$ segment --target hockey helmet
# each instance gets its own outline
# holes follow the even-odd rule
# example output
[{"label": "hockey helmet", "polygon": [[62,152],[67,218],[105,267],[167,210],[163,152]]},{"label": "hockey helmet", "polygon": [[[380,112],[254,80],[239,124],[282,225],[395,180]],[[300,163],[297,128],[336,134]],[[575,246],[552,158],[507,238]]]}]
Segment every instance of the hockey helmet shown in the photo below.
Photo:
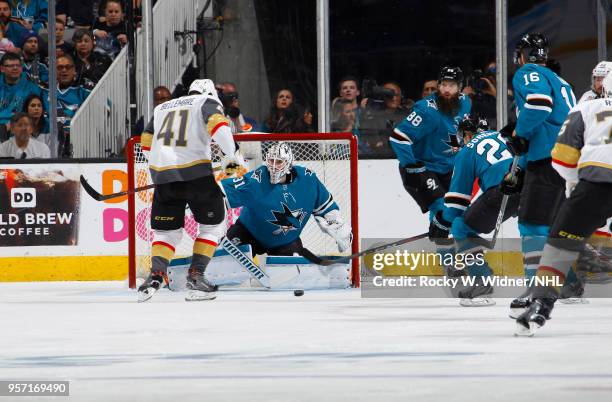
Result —
[{"label": "hockey helmet", "polygon": [[472,114],[466,116],[460,123],[457,130],[457,136],[458,142],[461,146],[465,145],[466,131],[472,135],[483,132],[489,130],[489,125],[487,120],[483,116],[476,114]]},{"label": "hockey helmet", "polygon": [[600,61],[594,68],[592,72],[592,84],[591,88],[594,92],[595,90],[595,82],[596,78],[604,78],[612,69],[612,62],[604,61]]},{"label": "hockey helmet", "polygon": [[270,175],[270,181],[273,185],[279,183],[283,177],[290,173],[293,163],[293,154],[289,145],[284,142],[280,142],[271,146],[266,153],[266,166]]},{"label": "hockey helmet", "polygon": [[549,41],[545,35],[538,33],[527,33],[518,42],[515,47],[514,60],[514,64],[520,64],[520,59],[521,53],[525,55],[527,63],[545,63],[548,57],[548,51]]},{"label": "hockey helmet", "polygon": [[194,93],[208,95],[217,98],[218,94],[213,81],[209,79],[196,79],[190,85],[188,93],[190,94]]},{"label": "hockey helmet", "polygon": [[445,66],[441,69],[438,80],[438,84],[445,80],[457,82],[458,86],[461,88],[463,84],[463,80],[464,78],[462,70],[458,67],[454,66]]}]

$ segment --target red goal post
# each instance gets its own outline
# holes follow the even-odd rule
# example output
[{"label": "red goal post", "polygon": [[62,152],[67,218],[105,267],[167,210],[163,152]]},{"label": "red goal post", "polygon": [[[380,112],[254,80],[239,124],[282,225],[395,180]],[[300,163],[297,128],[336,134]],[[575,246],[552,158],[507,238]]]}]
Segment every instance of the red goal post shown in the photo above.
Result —
[{"label": "red goal post", "polygon": [[[310,219],[301,236],[304,246],[317,255],[346,255],[359,252],[358,169],[358,153],[357,138],[349,133],[284,133],[274,134],[253,133],[234,135],[234,139],[240,146],[242,154],[249,162],[249,171],[263,162],[265,152],[270,145],[280,141],[287,142],[291,147],[294,154],[294,164],[306,167],[313,171],[330,192],[339,206],[341,214],[351,225],[353,233],[352,250],[339,254],[332,239],[321,232],[314,221]],[[146,276],[150,267],[150,246],[152,233],[150,229],[150,210],[153,189],[128,195],[129,236],[128,240],[129,254],[129,287],[136,288],[136,278]],[[140,150],[140,137],[133,137],[128,142],[126,151],[127,159],[128,185],[130,189],[151,184],[146,157]],[[190,256],[197,225],[191,216],[185,215],[185,232],[182,240],[176,251],[176,258]],[[212,159],[215,176],[224,175],[221,168],[221,153],[213,142]],[[355,287],[359,287],[359,259],[353,259],[351,270],[351,282]],[[235,218],[235,211],[230,211],[229,219]]]}]

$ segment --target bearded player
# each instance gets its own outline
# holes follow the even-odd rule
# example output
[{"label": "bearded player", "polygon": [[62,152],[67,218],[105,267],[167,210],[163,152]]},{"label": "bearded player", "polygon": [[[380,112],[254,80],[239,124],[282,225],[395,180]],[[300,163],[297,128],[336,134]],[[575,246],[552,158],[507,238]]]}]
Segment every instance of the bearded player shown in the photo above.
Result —
[{"label": "bearded player", "polygon": [[454,162],[455,152],[458,147],[456,136],[458,124],[470,113],[471,103],[468,97],[461,93],[463,78],[463,72],[457,67],[443,67],[439,75],[438,91],[417,102],[406,118],[395,127],[390,138],[390,144],[399,161],[399,169],[404,187],[417,203],[423,213],[429,212],[430,222],[444,206],[444,195],[449,189]]}]

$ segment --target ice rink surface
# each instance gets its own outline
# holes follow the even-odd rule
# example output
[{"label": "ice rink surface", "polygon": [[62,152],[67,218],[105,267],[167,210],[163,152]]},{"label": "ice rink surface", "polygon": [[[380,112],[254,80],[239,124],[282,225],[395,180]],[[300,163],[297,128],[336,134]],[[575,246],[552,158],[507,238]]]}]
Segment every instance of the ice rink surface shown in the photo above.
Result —
[{"label": "ice rink surface", "polygon": [[[150,303],[136,304],[136,293],[120,282],[59,282],[34,284],[0,283],[0,380],[70,380],[71,400],[78,401],[433,401],[514,401],[612,401],[612,300],[591,300],[589,305],[557,305],[550,323],[533,338],[514,338],[514,322],[507,318],[507,300],[498,300],[497,307],[461,308],[451,299],[361,299],[358,290],[336,291],[311,291],[298,298],[290,292],[222,292],[214,302],[183,302],[184,293],[159,292]],[[42,400],[68,399],[47,397]]]}]

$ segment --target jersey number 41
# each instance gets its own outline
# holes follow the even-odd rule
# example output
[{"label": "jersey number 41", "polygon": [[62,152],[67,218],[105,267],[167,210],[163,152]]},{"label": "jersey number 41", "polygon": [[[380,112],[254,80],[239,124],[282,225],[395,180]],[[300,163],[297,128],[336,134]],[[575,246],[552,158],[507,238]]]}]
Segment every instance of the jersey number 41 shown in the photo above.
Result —
[{"label": "jersey number 41", "polygon": [[160,131],[156,134],[156,139],[164,139],[163,144],[166,146],[172,146],[172,139],[174,138],[175,130],[174,126],[176,113],[178,112],[180,121],[178,129],[178,137],[175,142],[174,146],[179,147],[187,147],[186,134],[187,123],[189,114],[189,109],[180,109],[171,111],[164,118]]}]

